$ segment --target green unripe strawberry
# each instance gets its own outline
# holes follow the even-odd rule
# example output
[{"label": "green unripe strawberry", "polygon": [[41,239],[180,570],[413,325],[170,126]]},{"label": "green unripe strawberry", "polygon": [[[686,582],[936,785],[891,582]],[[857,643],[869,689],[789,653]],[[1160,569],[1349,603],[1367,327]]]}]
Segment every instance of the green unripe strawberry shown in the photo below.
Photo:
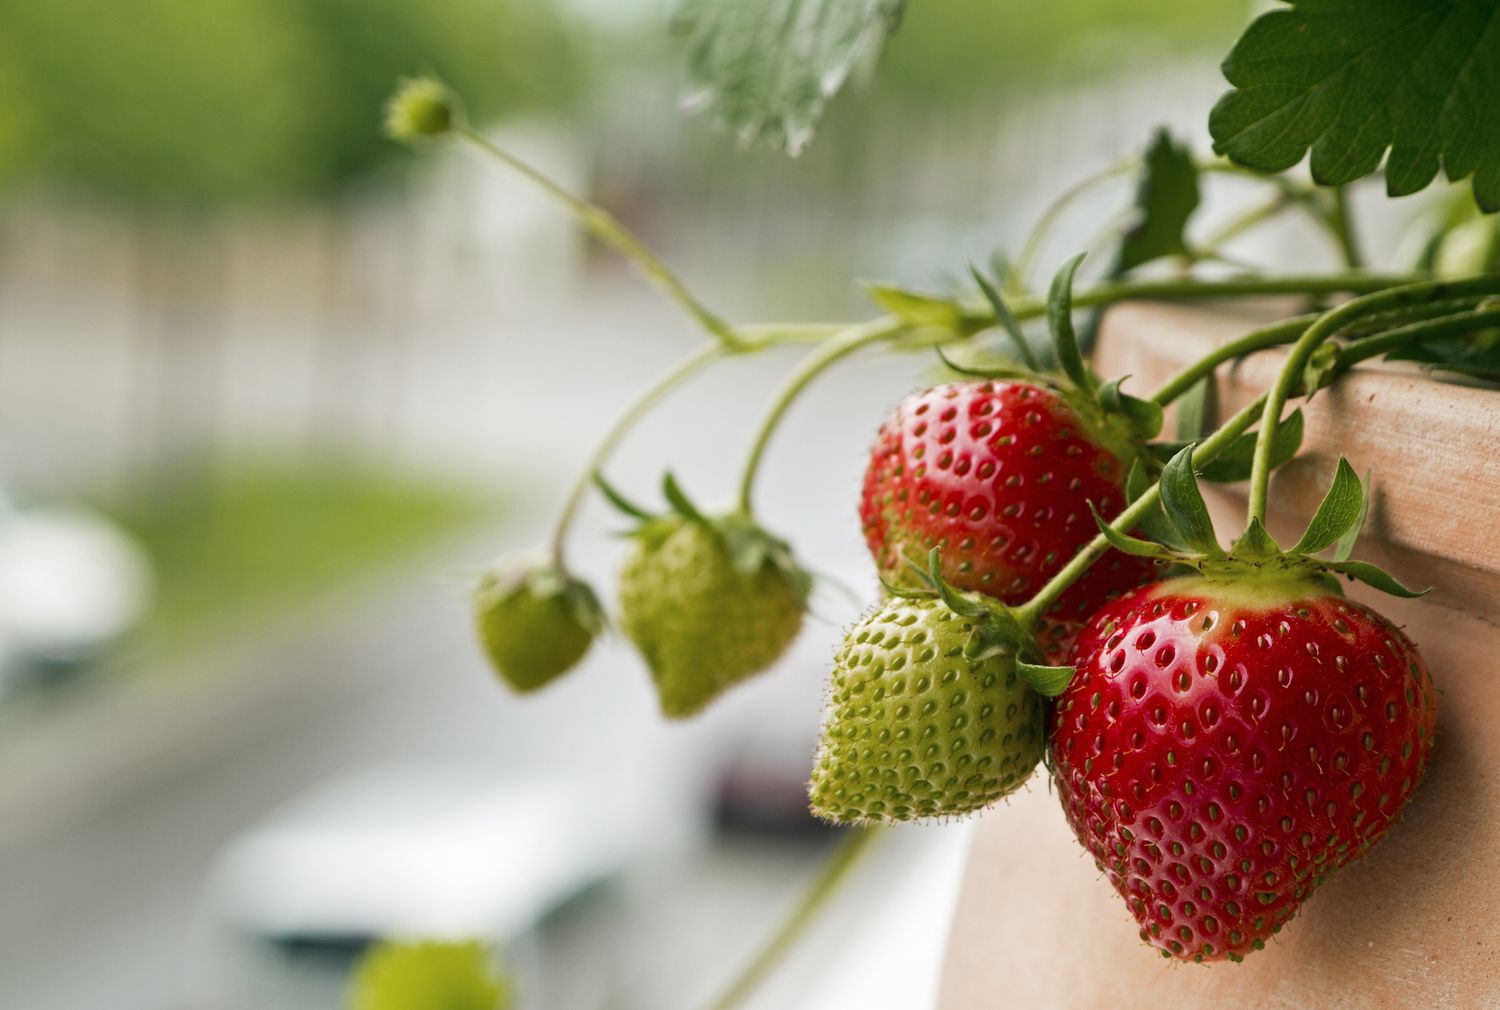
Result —
[{"label": "green unripe strawberry", "polygon": [[851,628],[835,659],[830,700],[810,786],[811,809],[819,816],[835,822],[898,821],[958,815],[982,809],[1029,780],[1042,755],[1044,735],[1043,700],[1021,676],[1014,650],[973,647],[986,619],[957,613],[942,598],[892,598]]},{"label": "green unripe strawberry", "polygon": [[484,573],[472,596],[476,626],[484,651],[497,673],[518,692],[537,690],[579,663],[604,625],[602,610],[590,586],[552,564],[533,567],[501,566]]},{"label": "green unripe strawberry", "polygon": [[636,535],[636,547],[622,570],[620,582],[620,626],[646,660],[657,689],[662,712],[673,719],[694,715],[729,687],[767,668],[784,653],[802,628],[806,580],[792,564],[785,546],[736,516],[710,520],[670,514],[647,523]]},{"label": "green unripe strawberry", "polygon": [[787,544],[756,525],[749,516],[741,512],[709,518],[692,503],[669,473],[664,478],[663,491],[671,510],[655,515],[632,503],[596,474],[596,484],[616,508],[642,521],[634,532],[635,548],[622,569],[620,581],[620,625],[646,661],[656,687],[662,712],[671,719],[695,715],[727,688],[767,668],[785,652],[800,631],[811,579],[796,563]]}]

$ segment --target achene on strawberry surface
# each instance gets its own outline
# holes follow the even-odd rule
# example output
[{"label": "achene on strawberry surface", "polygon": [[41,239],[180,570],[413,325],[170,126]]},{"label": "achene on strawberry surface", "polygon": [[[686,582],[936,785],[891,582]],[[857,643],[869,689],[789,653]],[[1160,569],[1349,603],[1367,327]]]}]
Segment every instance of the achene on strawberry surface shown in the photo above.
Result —
[{"label": "achene on strawberry surface", "polygon": [[[942,548],[943,577],[952,585],[1019,605],[1031,596],[1097,533],[1089,505],[1108,516],[1123,506],[1126,467],[1135,454],[1127,433],[1084,397],[1023,381],[984,380],[948,383],[916,393],[898,405],[879,431],[864,478],[860,515],[865,538],[884,582],[895,585],[915,585],[907,559],[924,557],[933,546]],[[1083,621],[1109,598],[1152,579],[1152,563],[1112,550],[1062,596],[1043,621],[1038,635],[1050,658],[1061,661]]]},{"label": "achene on strawberry surface", "polygon": [[1391,826],[1423,776],[1432,746],[1436,714],[1433,683],[1412,641],[1375,611],[1344,598],[1327,576],[1214,579],[1190,576],[1140,590],[1104,607],[1081,634],[1073,651],[1077,674],[1056,705],[1051,745],[1057,785],[1071,828],[1130,906],[1145,940],[1169,956],[1195,960],[1240,959],[1282,928],[1318,883],[1363,852]]}]

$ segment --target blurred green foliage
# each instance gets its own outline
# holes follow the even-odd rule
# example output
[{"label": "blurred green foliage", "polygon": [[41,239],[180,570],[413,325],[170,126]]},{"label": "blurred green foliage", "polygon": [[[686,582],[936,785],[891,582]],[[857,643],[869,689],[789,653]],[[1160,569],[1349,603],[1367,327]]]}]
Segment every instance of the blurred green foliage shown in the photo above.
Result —
[{"label": "blurred green foliage", "polygon": [[397,149],[379,136],[380,108],[396,77],[430,69],[468,95],[476,119],[524,107],[565,106],[581,94],[585,69],[576,32],[557,14],[557,5],[525,0],[7,0],[0,7],[0,174],[8,182],[41,178],[51,184],[82,187],[135,203],[205,206],[252,199],[317,196],[333,192]]},{"label": "blurred green foliage", "polygon": [[227,469],[199,463],[159,480],[143,481],[143,493],[99,504],[143,546],[154,567],[158,590],[141,642],[151,654],[174,653],[277,615],[329,589],[404,557],[495,514],[494,501],[472,490],[334,457],[303,461],[269,458]]},{"label": "blurred green foliage", "polygon": [[[900,31],[892,38],[878,73],[876,95],[898,97],[931,105],[970,105],[994,101],[996,86],[1054,85],[1061,80],[1081,80],[1166,49],[1197,48],[1226,53],[1248,18],[1249,4],[1200,0],[1047,0],[1043,2],[1011,2],[1007,0],[934,0],[910,5]],[[1143,42],[1152,50],[1143,54]]]}]

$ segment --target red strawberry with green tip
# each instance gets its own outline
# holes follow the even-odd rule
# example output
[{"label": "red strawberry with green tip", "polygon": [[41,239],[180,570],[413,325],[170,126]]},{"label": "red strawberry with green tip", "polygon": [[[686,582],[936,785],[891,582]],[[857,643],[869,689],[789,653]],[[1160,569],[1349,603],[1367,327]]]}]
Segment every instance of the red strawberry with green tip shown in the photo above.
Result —
[{"label": "red strawberry with green tip", "polygon": [[1434,739],[1436,691],[1414,643],[1375,610],[1344,598],[1336,575],[1355,578],[1400,595],[1413,595],[1373,565],[1347,560],[1363,513],[1366,491],[1342,459],[1333,486],[1298,545],[1282,552],[1256,520],[1229,553],[1218,545],[1192,473],[1190,447],[1173,459],[1162,476],[1163,505],[1188,547],[1185,553],[1111,534],[1119,548],[1192,565],[1196,573],[1138,590],[1101,608],[1079,637],[1072,656],[1077,672],[1055,706],[1050,747],[1058,791],[1072,829],[1131,909],[1143,938],[1166,956],[1199,961],[1240,958],[1260,948],[1291,919],[1320,882],[1361,854],[1390,828],[1422,779]]}]

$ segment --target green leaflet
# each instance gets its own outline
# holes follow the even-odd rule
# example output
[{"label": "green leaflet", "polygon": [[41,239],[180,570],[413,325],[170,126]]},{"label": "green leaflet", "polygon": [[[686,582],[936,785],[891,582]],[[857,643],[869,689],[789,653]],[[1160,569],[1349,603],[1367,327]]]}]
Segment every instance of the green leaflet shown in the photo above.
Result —
[{"label": "green leaflet", "polygon": [[673,32],[687,38],[685,108],[709,112],[743,143],[760,142],[795,155],[810,142],[832,97],[842,88],[859,61],[877,54],[889,34],[898,27],[905,0],[678,0],[670,22]]},{"label": "green leaflet", "polygon": [[1142,264],[1165,256],[1186,255],[1189,251],[1185,233],[1187,224],[1200,202],[1199,171],[1187,146],[1176,144],[1166,129],[1160,129],[1155,135],[1146,153],[1135,201],[1138,217],[1122,239],[1118,260],[1118,270],[1122,273]]},{"label": "green leaflet", "polygon": [[1276,173],[1297,164],[1310,150],[1313,179],[1327,186],[1347,183],[1376,171],[1385,155],[1386,190],[1394,197],[1417,192],[1431,183],[1441,168],[1452,181],[1472,177],[1473,193],[1486,212],[1500,211],[1500,99],[1500,6],[1492,0],[1295,0],[1254,20],[1223,63],[1225,77],[1234,88],[1215,105],[1209,124],[1217,151],[1251,168]]},{"label": "green leaflet", "polygon": [[1168,517],[1179,532],[1188,548],[1211,558],[1222,558],[1226,554],[1215,536],[1212,521],[1193,472],[1193,446],[1187,446],[1177,453],[1164,469],[1160,481],[1162,505]]},{"label": "green leaflet", "polygon": [[1314,554],[1336,544],[1351,530],[1364,514],[1364,490],[1357,475],[1346,459],[1340,456],[1333,482],[1299,541],[1288,552],[1296,554]]}]

